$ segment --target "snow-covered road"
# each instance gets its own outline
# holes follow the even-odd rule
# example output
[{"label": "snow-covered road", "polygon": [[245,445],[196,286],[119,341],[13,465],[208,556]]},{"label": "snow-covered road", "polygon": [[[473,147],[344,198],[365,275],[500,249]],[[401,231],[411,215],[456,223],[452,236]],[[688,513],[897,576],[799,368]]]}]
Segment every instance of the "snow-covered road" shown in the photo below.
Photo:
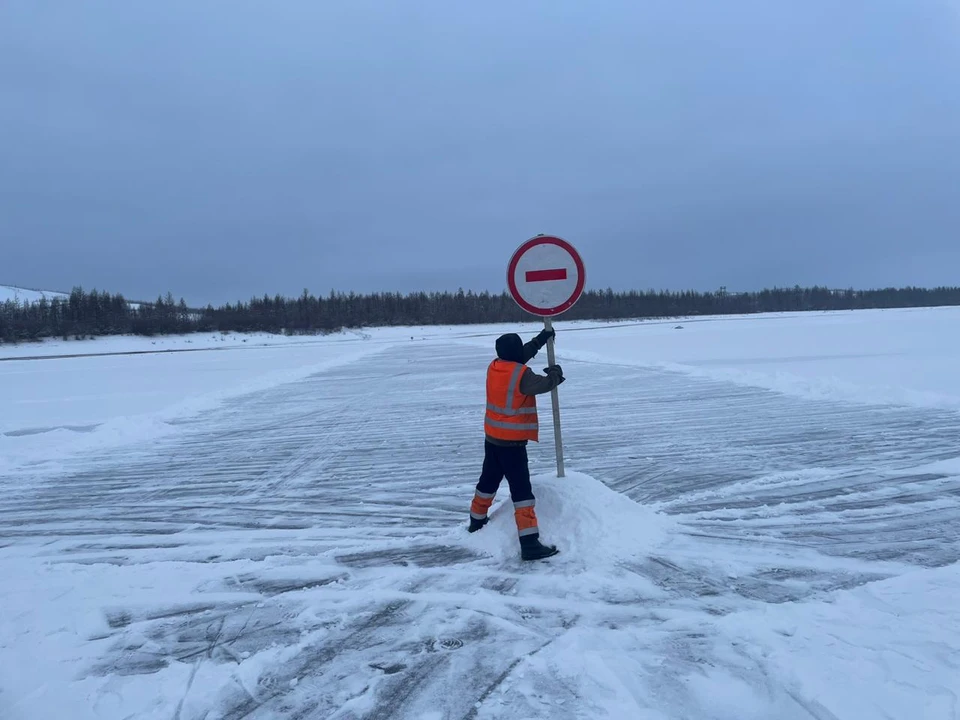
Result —
[{"label": "snow-covered road", "polygon": [[152,442],[89,450],[64,462],[19,467],[0,478],[0,563],[4,580],[0,641],[0,718],[328,719],[604,718],[937,718],[960,718],[960,570],[960,414],[947,410],[807,400],[724,380],[614,362],[562,359],[568,380],[561,390],[568,478],[553,478],[550,412],[543,412],[544,442],[530,449],[541,527],[563,553],[541,564],[519,562],[509,503],[480,534],[466,534],[467,509],[481,461],[484,352],[451,339],[393,344],[293,382],[243,395],[182,420]]}]

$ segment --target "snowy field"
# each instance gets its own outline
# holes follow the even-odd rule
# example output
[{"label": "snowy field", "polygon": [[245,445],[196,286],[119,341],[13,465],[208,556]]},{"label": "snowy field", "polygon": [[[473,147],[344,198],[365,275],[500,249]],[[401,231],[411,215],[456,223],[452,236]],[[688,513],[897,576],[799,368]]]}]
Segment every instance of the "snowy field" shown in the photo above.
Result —
[{"label": "snowy field", "polygon": [[383,329],[316,338],[211,335],[161,339],[121,338],[0,348],[0,718],[15,720],[463,719],[526,718],[912,720],[960,717],[960,308],[714,318],[646,323],[558,323],[558,357],[569,380],[560,390],[568,477],[555,478],[548,398],[541,402],[544,443],[530,447],[543,539],[559,544],[562,554],[541,563],[520,563],[506,486],[484,531],[466,534],[467,512],[482,455],[483,376],[499,327]]},{"label": "snowy field", "polygon": [[29,303],[38,302],[45,297],[49,301],[57,297],[62,299],[68,297],[68,294],[57,292],[38,290],[33,290],[10,286],[0,285],[0,303],[8,301],[12,301],[20,303]]}]

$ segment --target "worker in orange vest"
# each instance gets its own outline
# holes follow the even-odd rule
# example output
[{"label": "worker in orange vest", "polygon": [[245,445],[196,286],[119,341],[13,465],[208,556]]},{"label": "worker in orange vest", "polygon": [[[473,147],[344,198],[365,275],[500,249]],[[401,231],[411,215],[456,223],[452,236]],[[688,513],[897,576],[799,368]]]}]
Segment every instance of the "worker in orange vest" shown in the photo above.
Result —
[{"label": "worker in orange vest", "polygon": [[476,532],[488,522],[488,513],[504,475],[509,483],[523,560],[542,559],[559,553],[556,547],[543,545],[540,540],[527,456],[527,441],[538,441],[538,418],[535,396],[551,391],[565,380],[559,364],[545,368],[545,376],[539,375],[525,366],[554,334],[554,330],[544,330],[525,345],[517,334],[504,334],[496,342],[497,357],[488,366],[486,382],[485,449],[482,471],[471,506],[469,532]]}]

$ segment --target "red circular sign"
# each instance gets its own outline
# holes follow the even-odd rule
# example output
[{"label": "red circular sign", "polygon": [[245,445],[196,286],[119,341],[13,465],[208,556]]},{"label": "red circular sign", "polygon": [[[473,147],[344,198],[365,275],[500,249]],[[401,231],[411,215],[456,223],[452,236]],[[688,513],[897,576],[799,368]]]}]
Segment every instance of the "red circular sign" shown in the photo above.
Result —
[{"label": "red circular sign", "polygon": [[507,280],[510,293],[519,306],[529,313],[543,317],[556,316],[566,311],[575,304],[582,294],[585,282],[585,268],[580,255],[570,243],[558,237],[541,235],[525,242],[515,251],[508,265]]}]

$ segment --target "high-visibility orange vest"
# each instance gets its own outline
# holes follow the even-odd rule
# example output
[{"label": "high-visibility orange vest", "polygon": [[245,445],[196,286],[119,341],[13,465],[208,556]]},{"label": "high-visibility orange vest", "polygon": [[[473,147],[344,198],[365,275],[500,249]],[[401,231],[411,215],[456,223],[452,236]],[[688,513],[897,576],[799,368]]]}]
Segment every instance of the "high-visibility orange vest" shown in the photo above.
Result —
[{"label": "high-visibility orange vest", "polygon": [[513,441],[530,440],[538,443],[538,420],[535,396],[525,396],[519,390],[521,376],[527,368],[524,364],[498,359],[494,359],[488,367],[486,385],[486,393],[487,401],[485,419],[485,433],[491,437],[502,440]]}]

